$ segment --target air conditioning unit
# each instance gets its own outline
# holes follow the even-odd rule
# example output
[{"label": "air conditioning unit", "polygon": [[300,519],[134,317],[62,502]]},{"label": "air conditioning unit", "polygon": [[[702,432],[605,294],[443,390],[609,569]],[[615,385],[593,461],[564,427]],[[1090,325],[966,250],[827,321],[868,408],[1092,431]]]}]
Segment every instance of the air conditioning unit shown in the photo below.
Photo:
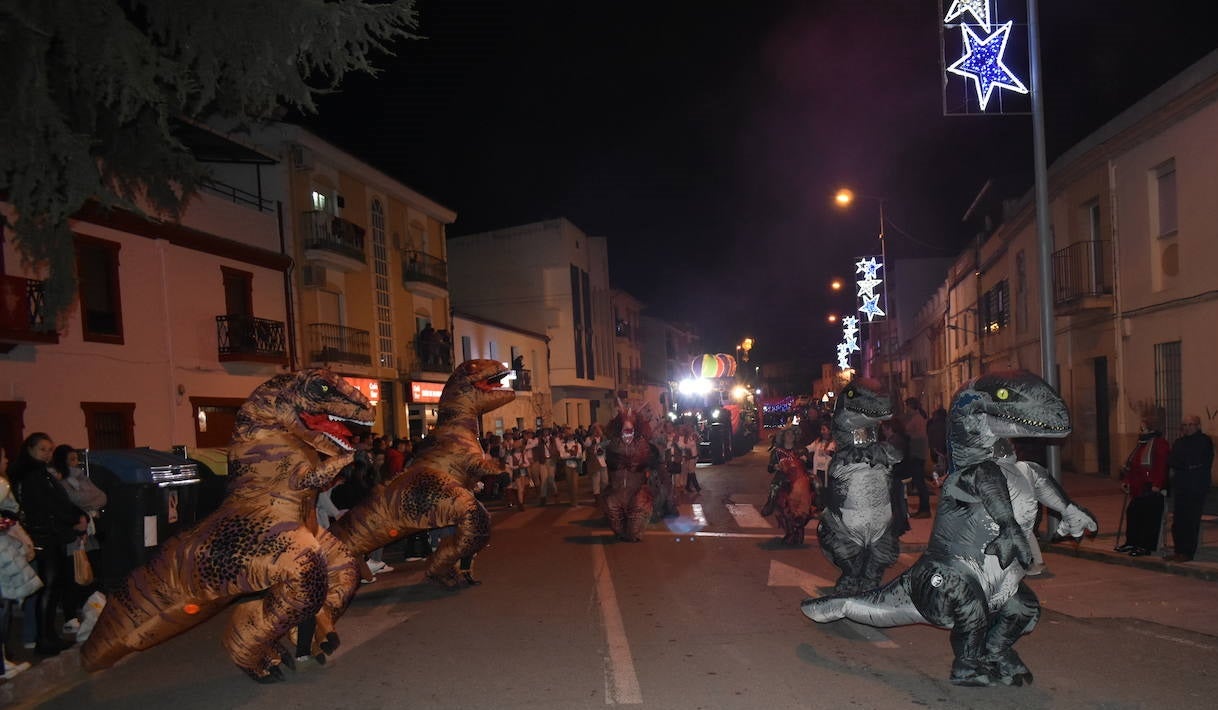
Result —
[{"label": "air conditioning unit", "polygon": [[327,275],[325,267],[313,264],[305,264],[302,268],[302,279],[304,287],[324,287],[327,282]]},{"label": "air conditioning unit", "polygon": [[293,168],[299,171],[307,171],[313,169],[313,157],[310,151],[302,145],[293,145],[290,149],[290,161]]}]

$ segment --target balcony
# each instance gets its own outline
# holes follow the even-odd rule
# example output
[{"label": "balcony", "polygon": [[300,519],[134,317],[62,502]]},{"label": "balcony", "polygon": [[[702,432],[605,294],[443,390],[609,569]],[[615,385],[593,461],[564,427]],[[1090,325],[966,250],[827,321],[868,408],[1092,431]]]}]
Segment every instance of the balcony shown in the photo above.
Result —
[{"label": "balcony", "polygon": [[454,367],[451,341],[445,341],[443,337],[437,333],[434,340],[427,340],[415,339],[409,343],[411,351],[415,353],[416,357],[409,371],[410,378],[419,377],[424,373],[431,373],[442,374],[446,379],[453,371]]},{"label": "balcony", "polygon": [[530,392],[533,390],[532,381],[532,374],[530,369],[517,369],[515,372],[515,379],[511,380],[513,390],[519,392]]},{"label": "balcony", "polygon": [[216,316],[218,350],[220,362],[255,362],[277,364],[288,364],[284,323],[246,315],[228,314]]},{"label": "balcony", "polygon": [[370,351],[370,333],[365,330],[355,329],[333,324],[315,323],[306,326],[306,335],[308,346],[309,361],[314,364],[322,364],[334,362],[366,366],[370,366],[372,362]]},{"label": "balcony", "polygon": [[58,344],[58,334],[45,316],[45,291],[43,282],[16,276],[2,275],[0,279],[0,353],[8,353],[19,344],[28,343]]},{"label": "balcony", "polygon": [[345,272],[364,270],[366,264],[364,230],[358,225],[324,211],[314,210],[302,213],[302,240],[305,250],[305,259]]},{"label": "balcony", "polygon": [[417,295],[434,298],[439,298],[447,296],[447,265],[445,261],[421,251],[410,250],[402,252],[403,285],[409,291]]},{"label": "balcony", "polygon": [[1053,281],[1054,305],[1064,312],[1112,308],[1113,283],[1111,249],[1111,242],[1106,240],[1077,242],[1053,253]]}]

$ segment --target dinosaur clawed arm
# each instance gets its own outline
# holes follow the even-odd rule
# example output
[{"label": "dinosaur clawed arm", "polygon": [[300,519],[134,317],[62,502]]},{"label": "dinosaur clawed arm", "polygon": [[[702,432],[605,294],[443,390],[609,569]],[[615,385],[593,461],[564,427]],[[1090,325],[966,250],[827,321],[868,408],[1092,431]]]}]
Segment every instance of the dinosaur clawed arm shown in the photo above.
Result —
[{"label": "dinosaur clawed arm", "polygon": [[1032,562],[1032,552],[1026,535],[1016,520],[1005,476],[997,464],[992,461],[984,461],[970,469],[969,474],[972,478],[972,485],[988,515],[996,522],[999,528],[998,536],[985,547],[985,552],[996,556],[1002,568],[1006,569],[1013,561],[1017,561],[1026,569]]}]

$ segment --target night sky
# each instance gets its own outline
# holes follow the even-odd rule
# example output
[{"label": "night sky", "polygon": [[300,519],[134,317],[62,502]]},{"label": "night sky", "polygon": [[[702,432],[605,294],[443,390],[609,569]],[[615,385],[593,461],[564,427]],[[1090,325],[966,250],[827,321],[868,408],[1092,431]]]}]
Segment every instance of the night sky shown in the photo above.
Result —
[{"label": "night sky", "polygon": [[[851,307],[830,295],[827,285],[832,276],[851,276],[853,257],[878,252],[878,203],[862,200],[847,212],[833,208],[831,195],[839,184],[886,199],[889,257],[954,256],[978,228],[960,219],[990,177],[1016,198],[1032,188],[1032,132],[1030,116],[944,116],[937,0],[556,1],[420,0],[422,40],[401,41],[378,77],[352,76],[303,124],[459,214],[448,233],[458,235],[565,216],[589,234],[609,239],[611,280],[648,304],[648,313],[697,325],[710,351],[730,351],[745,335],[755,338],[755,361],[805,357],[831,363],[839,333],[823,323],[826,313]],[[1218,8],[1204,0],[1040,0],[1048,160],[1218,46]],[[998,0],[998,17],[1023,20],[1026,3]],[[1007,61],[1027,81],[1025,60]]]}]

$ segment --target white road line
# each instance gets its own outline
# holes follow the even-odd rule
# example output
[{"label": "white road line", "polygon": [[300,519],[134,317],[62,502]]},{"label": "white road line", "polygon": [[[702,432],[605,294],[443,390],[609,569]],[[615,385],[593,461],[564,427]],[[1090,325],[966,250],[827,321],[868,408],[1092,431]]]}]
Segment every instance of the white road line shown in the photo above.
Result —
[{"label": "white road line", "polygon": [[605,704],[642,704],[641,692],[615,591],[603,545],[592,545],[594,574],[596,582],[596,592],[606,636],[608,654],[605,660]]},{"label": "white road line", "polygon": [[679,515],[675,518],[663,518],[663,523],[671,532],[679,534],[691,534],[701,530],[708,526],[702,504],[683,504],[678,506]]},{"label": "white road line", "polygon": [[653,536],[699,537],[718,538],[761,539],[774,539],[773,533],[740,533],[718,532],[699,531],[693,532],[683,532],[667,530],[646,530],[643,535]]},{"label": "white road line", "polygon": [[725,506],[740,528],[756,528],[773,529],[774,527],[766,518],[762,516],[755,506],[748,504],[728,503]]}]

